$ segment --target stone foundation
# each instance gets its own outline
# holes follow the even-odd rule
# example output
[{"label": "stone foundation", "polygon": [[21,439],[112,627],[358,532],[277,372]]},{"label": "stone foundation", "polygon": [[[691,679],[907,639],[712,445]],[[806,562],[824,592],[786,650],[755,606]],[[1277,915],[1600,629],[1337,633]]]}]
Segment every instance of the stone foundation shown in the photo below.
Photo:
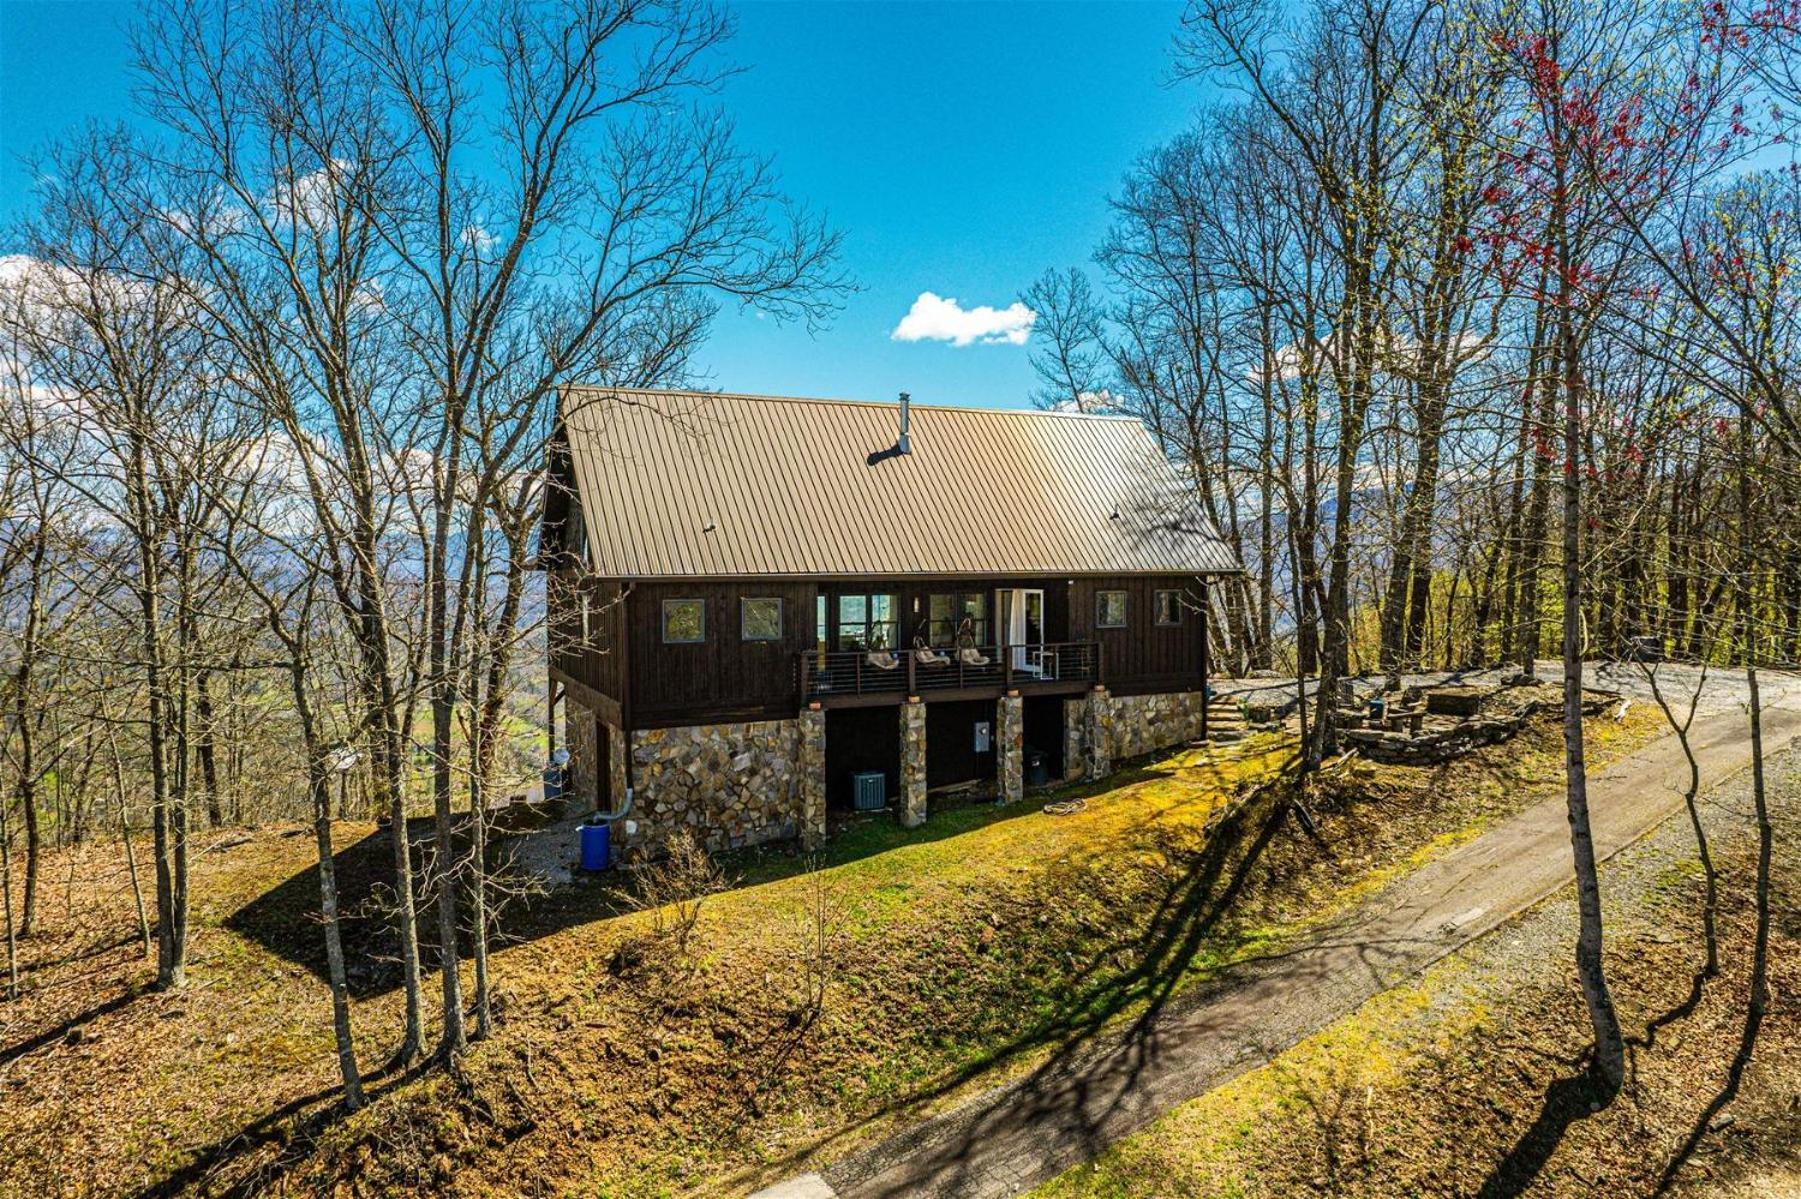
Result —
[{"label": "stone foundation", "polygon": [[594,810],[599,792],[596,730],[599,719],[594,711],[569,696],[564,699],[565,747],[569,754],[565,800],[567,812],[574,816]]},{"label": "stone foundation", "polygon": [[817,706],[802,711],[797,719],[798,730],[798,770],[800,836],[804,848],[811,852],[823,843],[826,831],[825,759],[825,712]]},{"label": "stone foundation", "polygon": [[1087,697],[1066,699],[1063,704],[1064,728],[1063,753],[1063,780],[1067,782],[1081,779],[1084,775],[1086,767],[1084,760],[1084,740],[1089,705]]},{"label": "stone foundation", "polygon": [[[614,825],[615,846],[626,856],[656,855],[673,832],[687,827],[710,852],[798,837],[807,850],[816,850],[825,838],[825,711],[809,707],[794,719],[642,730],[629,734],[601,725],[612,740],[613,795],[623,796],[628,761],[635,793],[629,821]],[[1117,761],[1186,744],[1200,736],[1205,698],[1201,692],[1115,697],[1102,688],[1063,702],[1064,780],[1105,778]],[[897,706],[901,752],[898,818],[904,827],[916,827],[926,821],[926,704],[914,701]],[[1024,700],[1017,695],[997,700],[994,743],[999,801],[1013,803],[1023,798]],[[571,812],[593,810],[596,794],[595,713],[570,700],[565,715],[571,761]]]},{"label": "stone foundation", "polygon": [[603,725],[610,742],[608,757],[610,776],[608,792],[611,810],[616,810],[623,805],[627,787],[627,773],[628,753],[626,736],[623,730],[614,725]]},{"label": "stone foundation", "polygon": [[901,704],[899,710],[900,729],[899,820],[903,827],[916,828],[927,819],[927,773],[925,705],[917,700]]},{"label": "stone foundation", "polygon": [[1104,777],[1112,772],[1110,749],[1112,739],[1110,719],[1112,699],[1104,687],[1096,687],[1083,700],[1082,764],[1084,776],[1092,780]]},{"label": "stone foundation", "polygon": [[1016,695],[1007,695],[997,700],[996,749],[999,803],[1013,803],[1023,798],[1024,721],[1023,714],[1023,699]]},{"label": "stone foundation", "polygon": [[658,853],[671,834],[685,827],[711,852],[799,836],[803,827],[803,731],[800,719],[637,730],[630,737],[634,803],[629,823],[614,826],[625,853]]},{"label": "stone foundation", "polygon": [[1178,747],[1201,737],[1206,700],[1202,691],[1119,697],[1108,696],[1099,703],[1099,734],[1110,762]]}]

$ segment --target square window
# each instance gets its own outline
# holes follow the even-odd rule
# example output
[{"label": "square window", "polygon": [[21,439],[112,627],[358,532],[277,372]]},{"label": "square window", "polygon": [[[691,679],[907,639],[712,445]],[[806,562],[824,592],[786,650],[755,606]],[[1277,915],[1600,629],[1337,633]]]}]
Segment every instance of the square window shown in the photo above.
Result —
[{"label": "square window", "polygon": [[780,641],[783,635],[783,607],[781,597],[747,597],[741,599],[741,638],[745,641]]},{"label": "square window", "polygon": [[1179,626],[1182,622],[1182,609],[1179,592],[1175,590],[1157,590],[1155,594],[1155,623],[1160,626]]},{"label": "square window", "polygon": [[705,641],[705,600],[696,599],[668,599],[663,601],[663,643],[670,644],[698,643]]},{"label": "square window", "polygon": [[1122,590],[1097,592],[1097,614],[1096,623],[1098,628],[1123,628],[1126,624],[1126,592]]},{"label": "square window", "polygon": [[928,635],[931,645],[948,646],[958,643],[960,638],[967,637],[976,645],[986,644],[988,632],[987,609],[987,594],[981,592],[935,593],[930,596]]}]

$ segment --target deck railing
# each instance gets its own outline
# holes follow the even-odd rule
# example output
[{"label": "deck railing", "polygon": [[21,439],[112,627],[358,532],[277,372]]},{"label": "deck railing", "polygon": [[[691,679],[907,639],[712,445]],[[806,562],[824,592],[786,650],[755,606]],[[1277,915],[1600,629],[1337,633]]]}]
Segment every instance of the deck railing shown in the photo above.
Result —
[{"label": "deck railing", "polygon": [[928,657],[916,651],[808,651],[799,655],[799,686],[803,701],[828,700],[835,697],[924,695],[936,691],[983,689],[1005,690],[1039,683],[1092,684],[1100,679],[1100,646],[1094,642],[1065,642],[1018,646],[991,646],[931,649]]}]

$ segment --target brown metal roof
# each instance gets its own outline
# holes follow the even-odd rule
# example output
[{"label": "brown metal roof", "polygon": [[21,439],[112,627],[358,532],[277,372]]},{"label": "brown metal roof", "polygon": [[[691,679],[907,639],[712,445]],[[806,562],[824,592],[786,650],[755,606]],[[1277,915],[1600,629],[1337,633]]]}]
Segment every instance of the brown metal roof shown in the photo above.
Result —
[{"label": "brown metal roof", "polygon": [[1232,572],[1240,568],[1181,477],[1135,419],[1027,411],[911,405],[911,453],[867,466],[866,455],[895,444],[899,404],[660,391],[569,388],[563,394],[563,412],[595,573],[605,577],[864,576],[1037,574],[1098,575]]}]

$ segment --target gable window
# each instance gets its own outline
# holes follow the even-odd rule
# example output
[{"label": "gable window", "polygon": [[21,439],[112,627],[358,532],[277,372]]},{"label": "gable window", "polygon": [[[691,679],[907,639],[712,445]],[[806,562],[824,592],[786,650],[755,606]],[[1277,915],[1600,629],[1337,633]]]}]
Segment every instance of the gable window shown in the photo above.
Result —
[{"label": "gable window", "polygon": [[706,636],[705,623],[705,601],[697,598],[664,599],[662,607],[662,639],[665,644],[682,644],[703,642]]},{"label": "gable window", "polygon": [[948,646],[957,642],[960,636],[967,634],[975,645],[989,645],[988,597],[986,592],[964,592],[960,593],[939,593],[930,595],[927,634],[929,645]]},{"label": "gable window", "polygon": [[1096,625],[1100,628],[1124,628],[1127,621],[1126,591],[1121,590],[1109,590],[1097,592],[1097,604]]},{"label": "gable window", "polygon": [[783,600],[779,597],[743,597],[741,601],[741,639],[745,641],[780,641],[783,635]]},{"label": "gable window", "polygon": [[869,593],[839,594],[837,598],[837,630],[839,649],[844,650],[867,650],[892,649],[897,645],[898,625],[898,598],[891,594]]},{"label": "gable window", "polygon": [[1158,590],[1154,593],[1155,603],[1155,624],[1159,626],[1179,626],[1182,622],[1182,609],[1179,592],[1175,590]]}]

